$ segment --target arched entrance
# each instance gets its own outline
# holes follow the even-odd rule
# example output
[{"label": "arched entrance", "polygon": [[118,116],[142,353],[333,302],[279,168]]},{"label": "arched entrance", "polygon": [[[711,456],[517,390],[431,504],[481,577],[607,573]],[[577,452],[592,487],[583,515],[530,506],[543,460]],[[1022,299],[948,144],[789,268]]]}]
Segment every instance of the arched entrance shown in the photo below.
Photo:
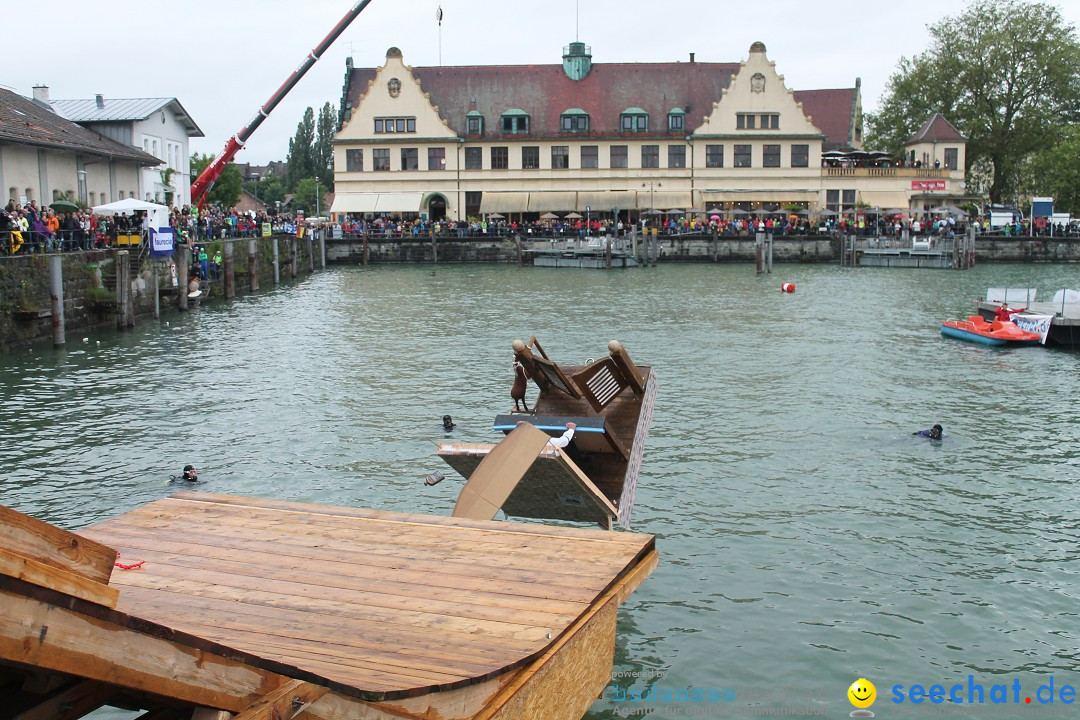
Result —
[{"label": "arched entrance", "polygon": [[447,200],[442,194],[434,193],[427,199],[427,211],[429,221],[434,222],[446,219],[447,207]]}]

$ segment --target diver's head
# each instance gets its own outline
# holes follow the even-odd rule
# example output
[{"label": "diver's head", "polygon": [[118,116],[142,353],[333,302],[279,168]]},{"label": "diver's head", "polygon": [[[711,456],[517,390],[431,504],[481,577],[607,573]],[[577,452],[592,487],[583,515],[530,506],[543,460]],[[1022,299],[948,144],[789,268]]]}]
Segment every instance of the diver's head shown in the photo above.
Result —
[{"label": "diver's head", "polygon": [[935,424],[931,429],[930,433],[930,437],[934,439],[940,439],[943,434],[943,427],[939,424]]}]

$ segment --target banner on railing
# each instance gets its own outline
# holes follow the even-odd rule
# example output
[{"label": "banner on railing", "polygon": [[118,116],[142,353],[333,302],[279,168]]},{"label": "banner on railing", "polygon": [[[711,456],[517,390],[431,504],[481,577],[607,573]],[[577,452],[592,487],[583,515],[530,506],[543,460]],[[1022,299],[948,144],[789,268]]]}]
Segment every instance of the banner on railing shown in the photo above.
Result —
[{"label": "banner on railing", "polygon": [[156,230],[150,229],[151,242],[150,249],[150,255],[154,257],[166,257],[174,254],[175,239],[173,227],[161,227]]},{"label": "banner on railing", "polygon": [[1014,314],[1011,319],[1014,324],[1021,329],[1030,332],[1039,333],[1041,336],[1041,343],[1045,345],[1050,327],[1054,316],[1050,315],[1018,314]]},{"label": "banner on railing", "polygon": [[946,188],[946,181],[942,180],[911,180],[911,186],[912,190],[923,191],[944,191]]},{"label": "banner on railing", "polygon": [[270,223],[262,223],[262,237],[270,237],[272,234],[272,227]]}]

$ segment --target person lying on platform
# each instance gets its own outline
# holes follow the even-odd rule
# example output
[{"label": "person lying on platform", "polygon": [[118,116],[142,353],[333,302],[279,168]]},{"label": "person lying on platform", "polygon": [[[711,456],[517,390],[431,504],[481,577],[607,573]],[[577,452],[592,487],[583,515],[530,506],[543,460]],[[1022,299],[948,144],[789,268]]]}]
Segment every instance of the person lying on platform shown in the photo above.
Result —
[{"label": "person lying on platform", "polygon": [[926,437],[932,440],[940,440],[943,436],[943,429],[941,424],[934,424],[931,429],[926,429],[914,432],[913,435],[921,437]]}]

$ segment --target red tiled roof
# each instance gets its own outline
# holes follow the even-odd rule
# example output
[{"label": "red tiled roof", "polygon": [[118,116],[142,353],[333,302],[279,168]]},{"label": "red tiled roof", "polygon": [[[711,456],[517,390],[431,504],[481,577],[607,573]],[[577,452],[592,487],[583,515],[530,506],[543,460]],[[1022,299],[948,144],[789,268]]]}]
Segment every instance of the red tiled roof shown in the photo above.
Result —
[{"label": "red tiled roof", "polygon": [[[411,70],[451,128],[461,136],[466,136],[465,115],[474,109],[484,116],[486,140],[502,137],[499,117],[512,107],[530,114],[530,137],[562,136],[560,117],[565,110],[578,107],[590,115],[590,134],[572,133],[575,138],[591,135],[609,137],[620,135],[620,113],[629,107],[642,108],[650,115],[650,136],[683,137],[699,127],[741,66],[737,63],[680,62],[676,63],[594,63],[585,79],[575,81],[568,78],[561,65],[416,67]],[[827,134],[826,148],[848,146],[856,89],[798,91],[795,95],[817,127]],[[345,99],[356,107],[376,72],[374,68],[353,68]],[[686,129],[668,133],[667,115],[675,107],[686,112]],[[639,132],[626,135],[640,137]]]},{"label": "red tiled roof", "polygon": [[856,88],[838,89],[808,90],[794,92],[795,99],[803,105],[804,114],[809,116],[814,125],[828,136],[823,145],[824,150],[848,148],[851,144],[850,139],[855,108]]},{"label": "red tiled roof", "polygon": [[922,142],[966,142],[966,138],[946,119],[939,113],[929,118],[921,127],[905,144],[912,144]]}]

